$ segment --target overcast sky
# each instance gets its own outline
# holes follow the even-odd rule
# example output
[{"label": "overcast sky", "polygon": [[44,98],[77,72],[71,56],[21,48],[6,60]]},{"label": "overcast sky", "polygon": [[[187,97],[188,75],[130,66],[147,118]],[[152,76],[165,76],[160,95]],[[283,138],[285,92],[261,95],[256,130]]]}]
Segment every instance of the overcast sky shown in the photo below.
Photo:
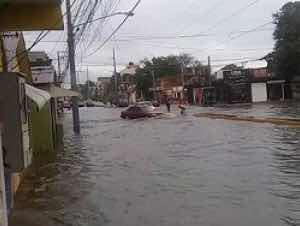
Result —
[{"label": "overcast sky", "polygon": [[[145,58],[151,58],[155,56],[185,53],[189,53],[201,61],[206,62],[209,54],[212,58],[212,65],[215,70],[226,64],[244,61],[250,59],[256,59],[261,57],[272,50],[274,43],[272,37],[274,25],[268,23],[272,21],[272,14],[279,10],[288,0],[212,0],[208,1],[194,0],[142,0],[135,13],[122,27],[111,41],[92,56],[86,56],[102,44],[105,39],[122,20],[124,16],[117,16],[107,20],[103,27],[99,28],[96,23],[89,35],[99,36],[90,46],[88,50],[84,51],[82,46],[77,48],[78,56],[76,60],[78,70],[86,70],[86,65],[89,65],[90,76],[93,80],[100,76],[112,76],[112,47],[116,48],[118,70],[122,69],[130,60],[136,63]],[[66,43],[46,43],[42,42],[33,50],[45,50],[52,58],[56,58],[56,52],[66,50]],[[115,11],[129,11],[137,0],[122,0]],[[66,31],[52,32],[45,40],[66,40]],[[34,39],[36,33],[26,34],[27,44]],[[86,77],[83,71],[80,76],[80,81],[84,81]],[[186,38],[179,37],[183,35],[194,37]]]}]

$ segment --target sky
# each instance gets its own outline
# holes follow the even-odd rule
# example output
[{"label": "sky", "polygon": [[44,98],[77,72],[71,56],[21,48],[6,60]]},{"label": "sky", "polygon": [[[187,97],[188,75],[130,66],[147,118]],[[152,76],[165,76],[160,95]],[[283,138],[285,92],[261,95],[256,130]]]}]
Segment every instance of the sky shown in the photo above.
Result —
[{"label": "sky", "polygon": [[[94,80],[98,77],[111,76],[113,71],[112,62],[112,48],[116,49],[117,70],[121,70],[130,62],[138,63],[145,58],[151,58],[155,56],[164,56],[172,54],[189,53],[205,64],[210,55],[214,72],[227,64],[234,63],[241,64],[242,61],[252,60],[261,58],[272,50],[274,43],[272,36],[274,28],[272,21],[272,14],[277,12],[288,0],[212,0],[208,1],[192,0],[142,0],[132,16],[126,22],[116,34],[103,48],[91,55],[123,20],[124,16],[114,16],[102,22],[95,23],[88,32],[86,39],[76,48],[76,65],[78,72],[78,79],[81,84],[87,79],[87,69],[89,73],[89,79]],[[46,38],[33,49],[37,51],[45,50],[56,65],[57,51],[65,51],[67,47],[66,41],[67,37],[66,31],[52,31]],[[128,12],[138,0],[118,0],[113,12]],[[31,45],[38,32],[25,33],[27,45]],[[94,18],[103,16],[101,5]],[[86,45],[87,41],[91,44]]]}]

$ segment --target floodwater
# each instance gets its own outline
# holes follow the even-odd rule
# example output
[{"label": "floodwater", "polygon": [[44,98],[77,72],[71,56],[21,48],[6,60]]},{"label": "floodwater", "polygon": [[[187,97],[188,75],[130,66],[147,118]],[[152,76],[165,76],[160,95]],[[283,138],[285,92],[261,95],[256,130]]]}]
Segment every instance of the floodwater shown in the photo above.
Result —
[{"label": "floodwater", "polygon": [[[300,129],[264,124],[195,118],[192,113],[210,111],[221,111],[216,109],[194,108],[188,110],[184,117],[176,112],[176,116],[157,119],[135,120],[120,120],[120,109],[84,108],[81,110],[82,128],[82,136],[72,135],[71,114],[66,115],[64,149],[59,152],[56,161],[44,167],[27,178],[21,188],[17,198],[16,209],[11,225],[17,225],[17,222],[30,222],[32,226],[36,225],[101,226],[218,226],[230,225],[243,226],[263,225],[282,226],[300,225]],[[270,115],[296,117],[300,110],[298,106],[267,105],[223,110],[231,112],[252,115]]]}]

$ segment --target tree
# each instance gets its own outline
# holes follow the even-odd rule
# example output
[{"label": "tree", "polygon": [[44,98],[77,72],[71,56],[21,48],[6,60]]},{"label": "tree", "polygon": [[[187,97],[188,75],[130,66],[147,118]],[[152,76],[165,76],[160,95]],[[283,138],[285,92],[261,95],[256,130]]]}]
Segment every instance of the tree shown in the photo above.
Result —
[{"label": "tree", "polygon": [[274,21],[276,28],[273,34],[273,36],[276,42],[275,45],[274,52],[273,69],[276,75],[277,76],[285,79],[288,81],[292,80],[296,76],[300,76],[300,19],[300,2],[289,2],[282,7],[279,11],[273,15]]},{"label": "tree", "polygon": [[182,54],[178,56],[174,55],[155,57],[151,59],[153,60],[145,59],[141,62],[142,67],[137,70],[136,77],[136,87],[138,94],[143,94],[144,99],[150,99],[153,97],[153,93],[148,90],[153,87],[153,79],[152,74],[154,71],[155,75],[156,81],[160,78],[168,76],[178,76],[181,72],[181,66],[186,67],[196,65],[200,67],[201,63],[199,61],[195,61],[194,57],[188,54]]},{"label": "tree", "polygon": [[84,84],[80,84],[79,86],[79,90],[84,100],[85,99],[89,99],[87,98],[95,99],[96,97],[96,84],[94,82],[90,81],[86,81],[86,83]]},{"label": "tree", "polygon": [[137,70],[136,77],[136,89],[139,96],[140,97],[142,97],[147,100],[153,98],[153,94],[151,93],[149,89],[153,87],[153,79],[149,71],[141,68]]}]

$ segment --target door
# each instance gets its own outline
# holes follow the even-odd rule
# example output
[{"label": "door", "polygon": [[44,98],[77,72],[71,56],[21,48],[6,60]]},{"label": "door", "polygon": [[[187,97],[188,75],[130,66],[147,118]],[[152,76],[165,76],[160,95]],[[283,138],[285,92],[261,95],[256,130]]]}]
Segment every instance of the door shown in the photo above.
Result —
[{"label": "door", "polygon": [[252,101],[253,103],[262,102],[267,102],[267,88],[266,83],[253,83],[251,84],[252,90],[251,88],[252,94]]}]

